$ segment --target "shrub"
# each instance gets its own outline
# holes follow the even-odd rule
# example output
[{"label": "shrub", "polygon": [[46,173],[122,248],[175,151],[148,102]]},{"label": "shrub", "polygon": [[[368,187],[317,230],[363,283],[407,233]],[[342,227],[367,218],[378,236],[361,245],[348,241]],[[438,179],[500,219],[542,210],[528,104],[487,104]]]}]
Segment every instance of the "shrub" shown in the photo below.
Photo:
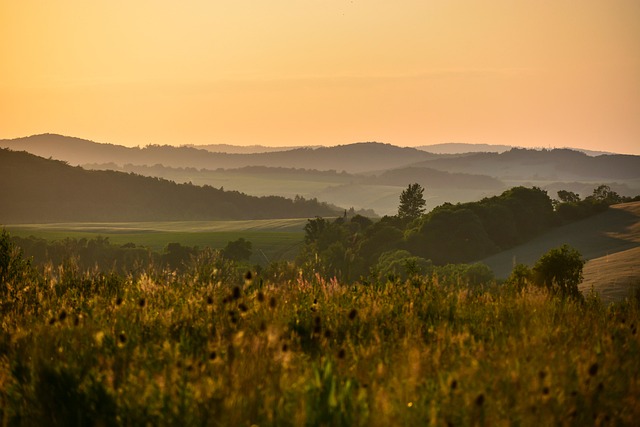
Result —
[{"label": "shrub", "polygon": [[545,286],[553,292],[559,294],[564,297],[569,297],[582,299],[582,296],[578,288],[578,284],[584,279],[582,273],[585,262],[577,250],[565,244],[558,248],[552,249],[540,258],[536,263],[533,269],[535,283],[539,286]]}]

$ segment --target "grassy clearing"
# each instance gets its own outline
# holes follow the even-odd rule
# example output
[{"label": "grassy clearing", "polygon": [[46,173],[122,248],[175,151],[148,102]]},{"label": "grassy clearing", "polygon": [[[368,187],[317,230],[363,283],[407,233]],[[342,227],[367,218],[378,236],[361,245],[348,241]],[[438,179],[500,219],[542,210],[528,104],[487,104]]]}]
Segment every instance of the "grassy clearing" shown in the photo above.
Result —
[{"label": "grassy clearing", "polygon": [[242,237],[253,243],[253,255],[250,261],[254,263],[266,264],[268,261],[291,260],[300,248],[304,236],[303,229],[306,219],[280,219],[276,220],[228,221],[193,221],[110,223],[76,223],[9,225],[5,227],[13,235],[23,237],[33,236],[49,240],[62,240],[66,238],[89,239],[98,236],[108,237],[113,244],[133,243],[161,252],[168,243],[175,242],[188,246],[223,248],[228,242]]},{"label": "grassy clearing", "polygon": [[394,284],[344,286],[335,282],[274,279],[233,286],[239,279],[223,269],[211,268],[218,261],[203,259],[183,276],[152,271],[133,279],[81,273],[70,268],[49,271],[41,280],[22,279],[4,290],[2,332],[0,336],[0,415],[9,425],[36,425],[46,420],[51,425],[77,425],[87,421],[102,425],[329,425],[333,426],[444,425],[633,425],[640,416],[640,339],[637,333],[640,317],[637,299],[606,307],[591,297],[585,305],[553,298],[538,290],[519,291],[487,285],[489,292],[432,278]]}]

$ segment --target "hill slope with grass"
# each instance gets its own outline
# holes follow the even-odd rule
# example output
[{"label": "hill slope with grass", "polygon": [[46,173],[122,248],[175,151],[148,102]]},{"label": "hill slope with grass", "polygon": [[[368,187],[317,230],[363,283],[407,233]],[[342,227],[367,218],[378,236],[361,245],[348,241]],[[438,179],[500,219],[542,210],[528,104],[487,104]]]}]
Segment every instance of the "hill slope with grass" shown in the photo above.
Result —
[{"label": "hill slope with grass", "polygon": [[556,228],[526,243],[482,260],[486,264],[494,271],[497,277],[505,278],[510,274],[514,261],[532,266],[548,250],[566,243],[578,250],[587,261],[584,270],[584,281],[580,287],[583,292],[593,288],[606,300],[618,300],[627,295],[633,285],[640,284],[640,227],[640,201],[611,206],[607,211],[587,219]]},{"label": "hill slope with grass", "polygon": [[293,200],[275,196],[255,197],[232,191],[225,191],[211,187],[181,184],[161,179],[112,171],[88,171],[59,161],[46,159],[26,153],[0,149],[0,168],[2,175],[0,182],[0,223],[80,222],[85,221],[135,221],[298,218],[335,215],[338,210],[315,200],[307,200],[300,198]]}]

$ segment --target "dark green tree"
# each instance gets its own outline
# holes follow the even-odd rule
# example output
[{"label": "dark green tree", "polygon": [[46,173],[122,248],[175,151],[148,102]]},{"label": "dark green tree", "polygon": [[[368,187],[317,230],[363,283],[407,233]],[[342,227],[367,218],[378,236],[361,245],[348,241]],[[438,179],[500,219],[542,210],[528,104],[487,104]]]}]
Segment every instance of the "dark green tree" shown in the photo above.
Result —
[{"label": "dark green tree", "polygon": [[402,219],[413,220],[424,214],[426,202],[423,195],[425,189],[417,183],[409,185],[400,195],[400,203],[397,216]]},{"label": "dark green tree", "polygon": [[225,247],[222,251],[223,256],[229,260],[238,261],[248,260],[252,254],[252,243],[248,241],[243,238],[239,238],[234,241],[229,241]]},{"label": "dark green tree", "polygon": [[576,203],[580,201],[580,196],[577,194],[573,192],[565,190],[559,190],[557,193],[559,200],[564,203]]},{"label": "dark green tree", "polygon": [[608,185],[602,184],[593,190],[593,194],[592,197],[597,201],[602,201],[608,204],[612,204],[621,203],[623,200],[619,194],[611,189]]},{"label": "dark green tree", "polygon": [[583,269],[585,262],[577,250],[565,244],[558,248],[551,249],[538,260],[533,268],[534,280],[537,285],[546,287],[555,293],[559,294],[564,297],[569,297],[579,299],[583,299],[578,287],[579,283],[583,280]]}]

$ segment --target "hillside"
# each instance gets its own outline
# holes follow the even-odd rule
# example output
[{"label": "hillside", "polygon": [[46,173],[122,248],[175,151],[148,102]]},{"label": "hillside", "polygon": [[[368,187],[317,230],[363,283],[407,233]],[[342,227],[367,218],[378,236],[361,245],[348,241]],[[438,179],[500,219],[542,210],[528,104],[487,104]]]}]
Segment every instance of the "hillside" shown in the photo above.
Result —
[{"label": "hillside", "polygon": [[502,153],[475,153],[452,157],[442,157],[419,162],[414,165],[452,172],[458,172],[488,175],[502,179],[527,179],[553,181],[562,180],[640,180],[640,156],[626,155],[602,155],[593,157],[577,151],[565,149],[543,150],[513,149]]},{"label": "hillside", "polygon": [[[510,145],[488,144],[460,143],[441,143],[437,144],[426,145],[415,147],[421,150],[436,154],[459,154],[485,152],[488,153],[500,153],[508,151],[514,148],[521,148]],[[572,150],[582,152],[590,156],[596,156],[606,154],[614,154],[609,152],[589,150],[577,148],[569,148]]]},{"label": "hillside", "polygon": [[335,209],[314,200],[293,200],[275,196],[255,197],[236,192],[225,191],[207,186],[203,187],[187,184],[181,184],[161,179],[113,171],[90,171],[68,165],[61,161],[49,160],[26,153],[0,149],[0,168],[2,175],[0,182],[0,223],[61,222],[84,221],[141,221],[174,220],[249,219],[282,218],[303,218],[317,216],[330,216],[336,213]]},{"label": "hillside", "polygon": [[590,218],[557,228],[527,243],[482,260],[486,264],[496,273],[497,277],[505,278],[510,274],[514,261],[532,266],[538,258],[550,249],[566,243],[576,248],[587,261],[584,271],[585,281],[580,287],[585,292],[593,286],[603,297],[610,300],[628,295],[629,286],[640,284],[640,215],[640,201],[611,206],[607,211]]},{"label": "hillside", "polygon": [[20,151],[26,151],[39,156],[67,161],[74,166],[89,163],[105,163],[147,165],[161,164],[165,166],[213,169],[222,168],[239,168],[247,166],[262,166],[346,171],[352,173],[356,173],[404,166],[417,161],[431,159],[437,155],[411,148],[401,148],[392,145],[372,142],[351,144],[332,147],[302,148],[283,151],[247,154],[225,153],[217,153],[185,146],[180,147],[151,145],[141,148],[133,148],[107,144],[58,135],[45,134],[9,140],[0,140],[0,147]]}]

